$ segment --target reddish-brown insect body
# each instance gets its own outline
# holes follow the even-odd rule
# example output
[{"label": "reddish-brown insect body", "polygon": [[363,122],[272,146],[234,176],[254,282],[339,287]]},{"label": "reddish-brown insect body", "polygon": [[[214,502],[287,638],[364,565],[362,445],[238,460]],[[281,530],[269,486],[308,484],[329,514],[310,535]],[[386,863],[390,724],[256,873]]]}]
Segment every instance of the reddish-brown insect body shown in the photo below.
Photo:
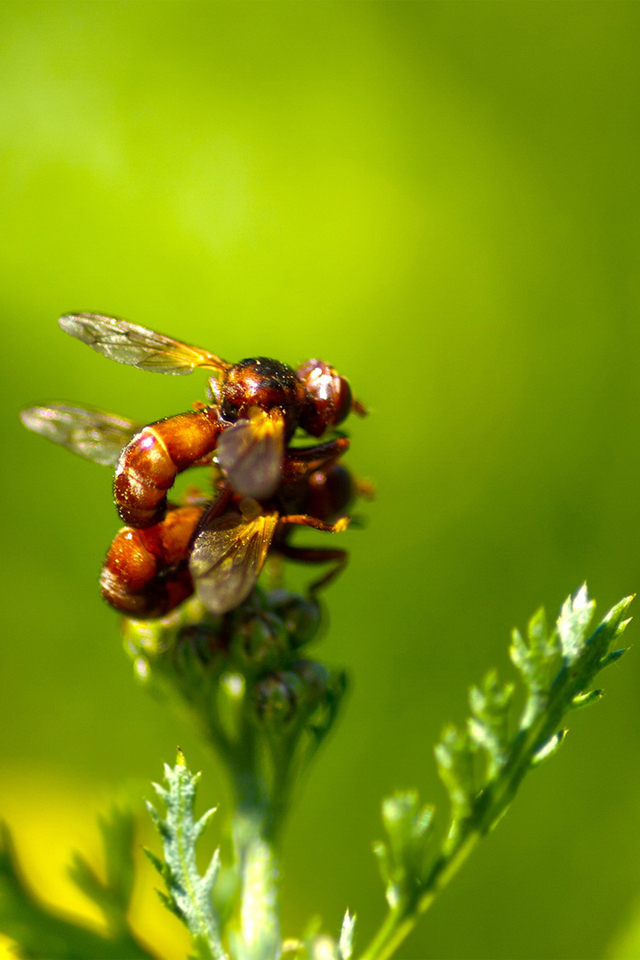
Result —
[{"label": "reddish-brown insect body", "polygon": [[321,360],[311,359],[298,368],[297,375],[304,387],[306,395],[306,403],[300,419],[300,426],[312,436],[320,437],[326,430],[336,426],[342,422],[353,408],[353,399],[350,386],[346,378],[340,376],[333,367]]},{"label": "reddish-brown insect body", "polygon": [[[349,383],[329,365],[315,358],[302,365],[297,372],[282,362],[266,357],[248,358],[234,365],[209,352],[124,320],[95,314],[70,314],[60,318],[60,328],[109,359],[147,371],[174,375],[187,374],[199,368],[215,371],[209,382],[210,407],[198,403],[196,413],[178,415],[145,427],[128,445],[119,460],[114,488],[116,504],[123,521],[143,529],[160,522],[166,509],[165,491],[171,487],[177,474],[213,454],[236,494],[261,500],[273,495],[281,481],[295,478],[296,473],[285,469],[285,459],[294,462],[302,455],[286,447],[298,427],[316,438],[343,421],[351,410],[363,415],[367,410],[352,397]],[[74,440],[72,422],[82,420],[82,415],[68,407],[64,423],[62,410],[53,408],[48,412],[29,412],[31,426],[51,437],[64,436],[63,442],[79,451],[90,448],[88,441]],[[325,464],[336,458],[337,448],[326,451]]]},{"label": "reddish-brown insect body", "polygon": [[190,596],[193,592],[193,584],[188,565],[188,551],[191,540],[204,511],[204,507],[190,506],[170,510],[162,522],[148,529],[124,528],[117,533],[104,562],[100,583],[103,597],[118,610],[135,618],[146,619],[164,616]]},{"label": "reddish-brown insect body", "polygon": [[308,514],[324,522],[331,522],[340,516],[344,515],[355,499],[356,490],[353,478],[349,470],[340,464],[335,464],[327,468],[316,470],[306,478],[287,484],[283,484],[277,493],[281,512],[290,514],[295,513]]},{"label": "reddish-brown insect body", "polygon": [[[202,506],[171,508],[161,522],[147,529],[126,527],[118,532],[105,559],[101,579],[102,596],[118,610],[136,619],[149,619],[166,615],[195,592],[189,562],[195,537],[205,520],[227,524],[236,517],[240,520],[241,499],[224,484],[217,498],[206,511]],[[355,497],[355,486],[349,471],[338,463],[318,471],[303,479],[281,485],[272,499],[261,505],[266,514],[275,512],[277,522],[267,548],[298,562],[315,564],[333,562],[334,567],[311,587],[312,592],[332,579],[346,563],[347,555],[343,549],[293,547],[287,542],[294,525],[311,526],[323,530],[331,529],[331,523],[343,516]],[[229,566],[235,566],[234,551],[241,553],[245,528],[240,522],[230,541]],[[244,573],[245,559],[238,559],[238,573]]]},{"label": "reddish-brown insect body", "polygon": [[124,449],[117,465],[114,482],[114,495],[120,516],[126,523],[139,528],[151,527],[162,520],[166,507],[166,492],[173,484],[177,475],[214,450],[219,436],[226,425],[219,417],[215,406],[167,418],[143,428]]},{"label": "reddish-brown insect body", "polygon": [[[331,532],[343,530],[349,522],[344,515],[357,486],[337,462],[350,446],[344,434],[302,449],[289,445],[297,428],[318,439],[341,423],[351,411],[364,415],[367,409],[353,397],[348,381],[327,363],[313,358],[296,369],[266,357],[248,358],[234,365],[210,352],[124,320],[96,314],[66,314],[59,322],[62,329],[110,360],[150,372],[182,376],[199,369],[211,370],[207,404],[196,402],[195,409],[145,426],[94,408],[61,403],[33,406],[22,411],[24,425],[92,461],[117,465],[113,490],[119,514],[128,526],[117,534],[105,562],[101,580],[104,596],[113,605],[130,615],[147,618],[165,615],[196,589],[200,600],[215,614],[235,609],[253,589],[270,549],[304,563],[334,562],[333,570],[310,586],[311,593],[334,577],[347,560],[345,550],[295,547],[288,542],[290,529],[297,524]],[[192,466],[210,464],[215,459],[221,475],[216,498],[206,506],[172,507],[167,514],[167,494],[178,474]]]},{"label": "reddish-brown insect body", "polygon": [[298,425],[301,411],[307,399],[304,386],[293,370],[285,364],[269,358],[260,357],[246,359],[233,366],[221,379],[218,395],[221,414],[224,420],[234,423],[239,419],[248,417],[252,408],[259,408],[266,412],[276,409],[282,414],[285,426],[285,440],[289,441]]}]

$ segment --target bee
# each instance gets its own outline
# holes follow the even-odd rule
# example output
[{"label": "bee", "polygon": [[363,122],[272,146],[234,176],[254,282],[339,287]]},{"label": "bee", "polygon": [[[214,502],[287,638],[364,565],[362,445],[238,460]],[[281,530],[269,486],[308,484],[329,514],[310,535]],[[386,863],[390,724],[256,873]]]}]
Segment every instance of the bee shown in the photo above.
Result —
[{"label": "bee", "polygon": [[[197,402],[194,410],[163,419],[137,429],[117,459],[114,483],[114,497],[121,519],[130,526],[138,528],[153,527],[163,520],[167,507],[167,494],[178,474],[192,466],[210,462],[214,457],[236,495],[262,501],[272,496],[281,482],[291,482],[309,474],[309,462],[331,464],[348,449],[349,439],[342,435],[300,450],[288,446],[297,428],[317,439],[343,422],[351,411],[363,416],[368,412],[361,402],[353,398],[348,380],[323,360],[309,360],[295,370],[280,361],[263,357],[251,358],[232,364],[207,351],[120,319],[91,314],[64,315],[59,322],[62,329],[109,359],[148,371],[174,375],[188,374],[199,368],[214,371],[207,386],[208,404]],[[50,413],[40,429],[33,414],[31,428],[51,437],[56,413]]]}]

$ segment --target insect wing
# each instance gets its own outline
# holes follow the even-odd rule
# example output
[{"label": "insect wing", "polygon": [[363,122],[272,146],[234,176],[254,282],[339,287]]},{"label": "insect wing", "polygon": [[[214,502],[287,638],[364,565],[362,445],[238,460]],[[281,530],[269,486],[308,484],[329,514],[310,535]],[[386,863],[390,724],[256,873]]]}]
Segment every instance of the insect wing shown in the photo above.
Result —
[{"label": "insect wing", "polygon": [[27,428],[87,459],[103,465],[115,465],[122,450],[140,429],[140,425],[132,420],[107,413],[94,408],[74,406],[62,403],[52,403],[47,405],[38,405],[23,409],[20,414],[21,421]]},{"label": "insect wing", "polygon": [[218,441],[216,455],[218,462],[236,493],[260,500],[266,499],[274,493],[280,482],[284,452],[284,421],[279,415],[274,417],[262,411],[254,411],[249,420],[240,420],[232,426],[223,431]]},{"label": "insect wing", "polygon": [[262,514],[250,521],[233,511],[216,518],[202,529],[194,542],[189,564],[199,600],[213,613],[219,615],[234,609],[246,598],[253,588],[263,567],[278,521],[278,513]]},{"label": "insect wing", "polygon": [[209,352],[173,339],[138,325],[120,319],[91,314],[63,315],[58,323],[65,332],[78,339],[109,359],[147,371],[176,375],[190,374],[197,366],[219,370],[228,369],[230,365]]}]

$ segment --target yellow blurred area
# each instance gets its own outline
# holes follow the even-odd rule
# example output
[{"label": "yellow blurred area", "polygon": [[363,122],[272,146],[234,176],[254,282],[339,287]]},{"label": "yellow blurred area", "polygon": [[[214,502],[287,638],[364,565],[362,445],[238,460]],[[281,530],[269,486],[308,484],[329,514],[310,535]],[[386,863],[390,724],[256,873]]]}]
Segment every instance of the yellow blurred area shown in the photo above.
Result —
[{"label": "yellow blurred area", "polygon": [[[73,852],[80,852],[100,873],[102,866],[102,849],[96,820],[99,814],[107,813],[114,799],[105,789],[74,778],[66,779],[53,769],[39,769],[37,774],[17,766],[4,769],[0,800],[3,819],[10,825],[20,865],[32,890],[42,902],[68,918],[72,917],[82,924],[102,932],[104,925],[100,912],[78,889],[66,874]],[[156,850],[159,844],[142,811],[136,841],[136,881],[130,918],[133,931],[161,957],[167,960],[187,954],[189,938],[179,922],[162,906],[155,890],[164,886],[141,849],[144,845]],[[15,960],[15,956],[6,937],[0,937],[0,960]],[[120,791],[119,799],[123,799],[124,791]]]}]

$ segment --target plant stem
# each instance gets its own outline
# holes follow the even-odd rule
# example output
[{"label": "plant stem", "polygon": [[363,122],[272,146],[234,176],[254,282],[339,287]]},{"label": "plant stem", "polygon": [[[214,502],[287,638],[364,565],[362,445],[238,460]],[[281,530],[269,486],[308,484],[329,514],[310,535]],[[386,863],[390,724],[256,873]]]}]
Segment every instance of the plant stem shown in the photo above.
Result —
[{"label": "plant stem", "polygon": [[390,910],[379,930],[359,960],[388,960],[400,945],[413,930],[422,914],[427,911],[440,891],[444,888],[457,872],[471,852],[481,835],[477,830],[470,830],[466,833],[460,835],[448,854],[439,856],[433,865],[428,877],[425,882],[422,894],[413,904],[409,903]]},{"label": "plant stem", "polygon": [[237,955],[239,960],[275,960],[280,954],[279,903],[279,867],[274,845],[268,838],[264,813],[254,809],[252,813],[236,812],[233,825],[234,841],[240,866],[241,885],[240,932]]},{"label": "plant stem", "polygon": [[235,752],[229,765],[234,787],[235,801],[232,830],[236,861],[240,877],[239,933],[235,940],[234,953],[238,960],[275,960],[280,956],[281,948],[279,917],[279,868],[274,831],[274,812],[272,799],[268,794],[260,766],[260,749],[254,726],[245,719],[242,724]]}]

